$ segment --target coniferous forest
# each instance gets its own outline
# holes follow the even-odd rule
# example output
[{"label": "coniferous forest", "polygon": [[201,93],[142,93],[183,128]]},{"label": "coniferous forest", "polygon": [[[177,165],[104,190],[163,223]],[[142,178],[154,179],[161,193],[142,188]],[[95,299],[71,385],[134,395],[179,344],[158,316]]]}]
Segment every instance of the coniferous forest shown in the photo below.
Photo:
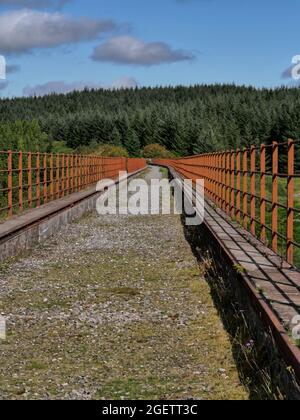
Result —
[{"label": "coniferous forest", "polygon": [[296,88],[278,88],[273,90],[231,85],[200,85],[191,87],[175,87],[114,90],[88,90],[62,95],[54,94],[42,97],[4,99],[0,100],[0,150],[12,149],[69,152],[93,152],[101,144],[110,144],[126,148],[130,156],[140,156],[144,147],[157,142],[177,156],[183,156],[273,141],[273,139],[282,140],[288,137],[300,138],[300,90]]}]

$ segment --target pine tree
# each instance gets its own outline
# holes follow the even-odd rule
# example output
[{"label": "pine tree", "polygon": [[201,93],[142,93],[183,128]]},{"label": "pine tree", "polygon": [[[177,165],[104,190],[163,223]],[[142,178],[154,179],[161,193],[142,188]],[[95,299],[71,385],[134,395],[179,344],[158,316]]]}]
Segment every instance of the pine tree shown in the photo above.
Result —
[{"label": "pine tree", "polygon": [[121,136],[119,131],[117,127],[114,127],[111,133],[110,139],[110,143],[113,145],[118,146],[122,146]]},{"label": "pine tree", "polygon": [[136,133],[133,129],[130,128],[127,132],[125,139],[125,146],[129,154],[129,156],[134,157],[139,157],[141,154],[141,147],[139,139]]}]

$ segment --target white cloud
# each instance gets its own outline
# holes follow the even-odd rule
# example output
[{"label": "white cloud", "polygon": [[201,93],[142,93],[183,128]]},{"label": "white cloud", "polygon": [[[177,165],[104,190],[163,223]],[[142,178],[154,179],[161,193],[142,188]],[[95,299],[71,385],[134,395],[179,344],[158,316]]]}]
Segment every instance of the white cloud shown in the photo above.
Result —
[{"label": "white cloud", "polygon": [[54,93],[60,94],[64,94],[69,93],[75,91],[82,91],[86,89],[121,89],[134,88],[138,86],[138,82],[134,78],[128,77],[124,77],[114,81],[108,85],[102,83],[98,83],[90,81],[77,81],[73,82],[59,81],[51,81],[44,84],[33,86],[26,86],[23,90],[23,94],[26,96],[42,96]]},{"label": "white cloud", "polygon": [[188,60],[192,60],[194,57],[193,53],[183,50],[173,49],[167,44],[163,42],[155,42],[147,43],[131,36],[120,36],[118,37],[114,37],[107,40],[95,48],[91,57],[94,61],[109,62],[120,64],[131,64],[147,66],[158,64],[170,63]]},{"label": "white cloud", "polygon": [[134,88],[138,87],[138,83],[134,78],[128,77],[123,77],[121,78],[116,80],[112,82],[112,83],[110,86],[111,89],[117,89],[130,88]]},{"label": "white cloud", "polygon": [[23,94],[26,96],[43,96],[49,94],[56,93],[60,94],[63,93],[68,93],[74,91],[81,91],[87,88],[91,89],[96,88],[100,86],[92,82],[83,81],[71,82],[70,83],[63,81],[51,81],[46,83],[33,86],[26,86],[23,90]]},{"label": "white cloud", "polygon": [[0,16],[0,51],[3,53],[21,53],[28,52],[38,48],[47,48],[52,47],[85,41],[97,38],[101,33],[112,30],[116,27],[115,22],[108,20],[94,20],[87,18],[81,18],[76,20],[70,17],[57,13],[42,12],[25,9],[5,13]]}]

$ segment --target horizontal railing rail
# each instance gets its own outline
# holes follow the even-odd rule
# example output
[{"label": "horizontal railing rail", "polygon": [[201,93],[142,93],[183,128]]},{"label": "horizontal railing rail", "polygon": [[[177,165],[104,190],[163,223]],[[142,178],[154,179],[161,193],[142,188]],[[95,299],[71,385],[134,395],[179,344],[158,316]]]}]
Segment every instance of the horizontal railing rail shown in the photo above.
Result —
[{"label": "horizontal railing rail", "polygon": [[288,261],[291,264],[300,268],[300,140],[290,140],[286,142],[274,142],[270,145],[252,146],[242,149],[211,153],[178,159],[156,159],[153,163],[170,166],[183,176],[193,180],[204,179],[206,197],[234,220]]},{"label": "horizontal railing rail", "polygon": [[137,158],[124,158],[112,157],[112,158],[93,155],[59,154],[32,152],[12,151],[0,151],[0,220],[4,220],[33,207],[38,207],[51,201],[82,190],[96,184],[99,181],[106,178],[113,179],[118,177],[120,171],[126,171],[129,173],[133,173],[146,167],[146,160]]}]

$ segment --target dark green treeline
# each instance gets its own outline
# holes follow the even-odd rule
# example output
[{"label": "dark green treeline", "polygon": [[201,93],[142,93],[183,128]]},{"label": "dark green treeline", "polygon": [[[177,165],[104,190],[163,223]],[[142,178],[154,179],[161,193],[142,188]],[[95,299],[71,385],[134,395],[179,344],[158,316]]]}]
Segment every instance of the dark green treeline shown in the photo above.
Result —
[{"label": "dark green treeline", "polygon": [[239,87],[232,85],[201,85],[190,87],[143,88],[141,89],[112,91],[106,90],[89,90],[63,95],[51,95],[39,98],[26,98],[4,99],[0,101],[0,149],[18,148],[48,150],[59,149],[63,151],[78,150],[83,147],[93,149],[99,144],[107,143],[125,146],[131,156],[139,156],[144,146],[151,143],[159,143],[179,156],[191,155],[210,151],[235,148],[252,144],[268,143],[275,139],[280,141],[289,137],[300,138],[300,90],[296,88],[279,88],[275,90],[260,90],[250,87]]}]

